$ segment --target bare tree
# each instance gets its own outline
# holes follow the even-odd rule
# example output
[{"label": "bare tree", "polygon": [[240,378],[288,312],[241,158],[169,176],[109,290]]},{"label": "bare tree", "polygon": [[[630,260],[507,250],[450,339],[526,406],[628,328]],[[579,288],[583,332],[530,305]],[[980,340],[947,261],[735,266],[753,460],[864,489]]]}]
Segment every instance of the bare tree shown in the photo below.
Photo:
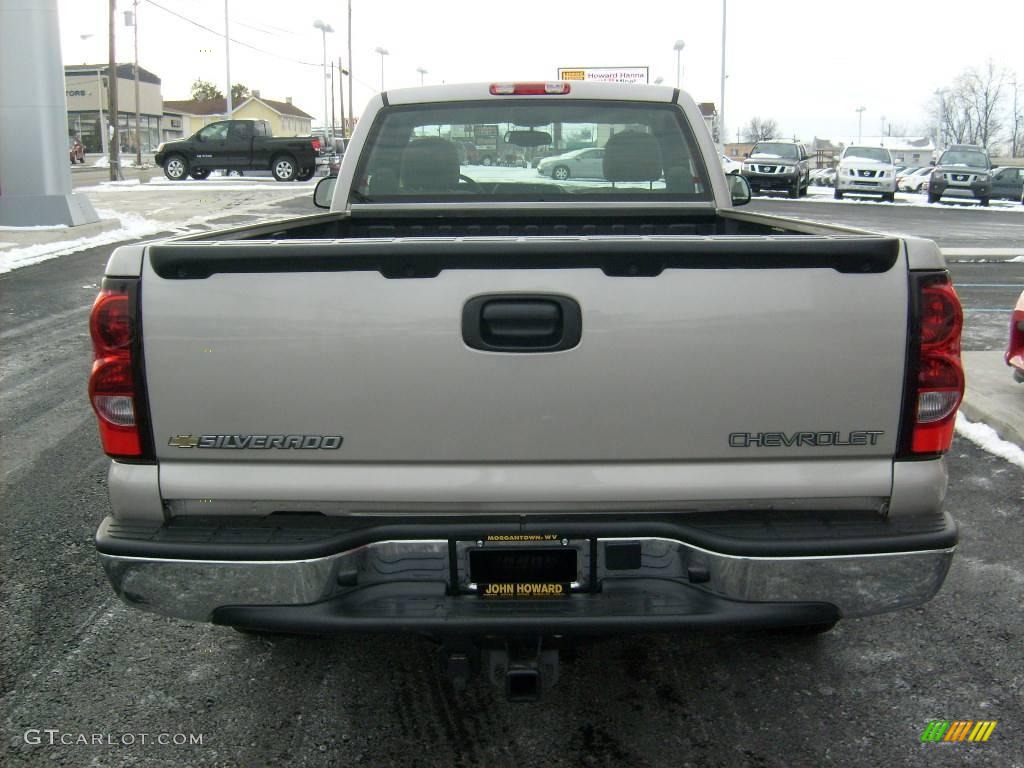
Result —
[{"label": "bare tree", "polygon": [[748,142],[754,142],[776,138],[781,133],[777,123],[774,119],[768,118],[752,117],[744,130],[744,136]]},{"label": "bare tree", "polygon": [[936,91],[929,111],[934,122],[939,128],[937,138],[939,142],[979,144],[988,147],[996,142],[1003,127],[1003,102],[1009,88],[1008,75],[1004,70],[998,69],[990,59],[981,70],[973,68],[965,70],[956,78],[952,87]]},{"label": "bare tree", "polygon": [[1012,86],[1012,105],[1011,110],[1010,149],[1011,157],[1024,157],[1024,84],[1020,84],[1014,79]]}]

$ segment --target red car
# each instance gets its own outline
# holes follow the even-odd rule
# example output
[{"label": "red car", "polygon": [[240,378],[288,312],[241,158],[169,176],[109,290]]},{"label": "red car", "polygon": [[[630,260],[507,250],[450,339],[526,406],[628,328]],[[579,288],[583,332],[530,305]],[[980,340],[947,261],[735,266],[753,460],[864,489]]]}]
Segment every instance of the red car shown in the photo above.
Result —
[{"label": "red car", "polygon": [[76,162],[84,165],[84,147],[80,141],[75,137],[71,137],[69,140],[69,148],[70,162],[73,166]]},{"label": "red car", "polygon": [[1012,366],[1015,380],[1024,384],[1024,292],[1023,290],[1011,315],[1009,344],[1005,357],[1007,365]]}]

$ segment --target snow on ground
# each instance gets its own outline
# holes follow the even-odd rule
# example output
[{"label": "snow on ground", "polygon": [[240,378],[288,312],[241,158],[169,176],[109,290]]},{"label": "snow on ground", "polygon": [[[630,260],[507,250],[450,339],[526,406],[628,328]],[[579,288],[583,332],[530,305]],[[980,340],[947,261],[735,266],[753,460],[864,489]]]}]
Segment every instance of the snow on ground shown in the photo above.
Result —
[{"label": "snow on ground", "polygon": [[[920,207],[939,208],[948,208],[952,205],[958,205],[968,208],[991,211],[996,210],[1024,213],[1024,206],[1017,202],[1002,200],[991,200],[989,208],[983,208],[978,204],[968,200],[960,202],[948,197],[941,203],[928,203],[926,194],[920,194],[899,192],[895,195],[897,203],[907,204]],[[892,205],[888,203],[882,203],[878,196],[851,196],[857,193],[844,192],[844,200],[835,200],[833,187],[811,185],[808,190],[808,197],[804,199],[816,202],[826,202],[840,205],[853,204]],[[788,199],[782,196],[776,197],[772,198],[783,200]]]},{"label": "snow on ground", "polygon": [[242,191],[265,190],[269,188],[287,191],[297,189],[314,188],[320,177],[306,182],[277,182],[271,178],[229,177],[212,176],[204,181],[190,179],[178,181],[172,181],[161,176],[152,178],[146,184],[137,179],[131,179],[120,181],[105,181],[93,186],[75,188],[75,192],[140,192],[176,190],[194,192],[212,188],[221,190]]},{"label": "snow on ground", "polygon": [[959,412],[956,418],[956,431],[961,435],[984,450],[1017,466],[1024,469],[1024,450],[1015,444],[1002,440],[993,428],[983,423],[969,421]]},{"label": "snow on ground", "polygon": [[101,219],[112,218],[119,218],[122,224],[120,228],[101,233],[93,236],[55,242],[43,243],[0,251],[0,274],[68,254],[100,246],[143,237],[169,228],[168,223],[148,220],[138,215],[98,210]]}]

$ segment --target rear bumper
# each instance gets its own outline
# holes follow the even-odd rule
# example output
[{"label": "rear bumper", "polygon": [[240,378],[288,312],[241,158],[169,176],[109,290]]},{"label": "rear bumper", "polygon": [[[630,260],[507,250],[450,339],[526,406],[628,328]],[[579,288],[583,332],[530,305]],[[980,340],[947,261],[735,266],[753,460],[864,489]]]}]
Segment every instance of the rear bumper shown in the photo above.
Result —
[{"label": "rear bumper", "polygon": [[96,537],[105,570],[118,596],[134,607],[173,617],[264,629],[314,632],[413,631],[442,634],[635,632],[700,627],[772,626],[819,623],[908,607],[928,601],[942,585],[956,546],[956,526],[946,514],[911,522],[851,520],[829,527],[816,520],[805,526],[778,523],[768,535],[748,516],[738,524],[693,525],[692,516],[630,522],[634,534],[624,535],[622,519],[540,523],[529,528],[572,542],[582,542],[580,589],[560,597],[526,600],[479,597],[468,583],[468,552],[489,536],[534,535],[518,522],[478,522],[352,523],[341,533],[331,520],[310,528],[257,525],[201,525],[127,526],[107,518]]}]

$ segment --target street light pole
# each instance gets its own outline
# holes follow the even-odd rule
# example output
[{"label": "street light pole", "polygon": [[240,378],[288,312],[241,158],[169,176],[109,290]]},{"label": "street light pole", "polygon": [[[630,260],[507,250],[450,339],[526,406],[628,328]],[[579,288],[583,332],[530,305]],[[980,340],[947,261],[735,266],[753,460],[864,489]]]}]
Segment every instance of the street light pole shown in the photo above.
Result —
[{"label": "street light pole", "polygon": [[686,43],[682,40],[678,40],[674,43],[673,48],[677,54],[677,82],[676,87],[681,88],[681,53]]},{"label": "street light pole", "polygon": [[349,74],[348,70],[344,69],[340,56],[338,60],[339,84],[339,113],[341,121],[341,132],[342,138],[346,138],[345,123],[345,109],[344,86],[344,76]]},{"label": "street light pole", "polygon": [[[327,93],[326,86],[327,80],[326,39],[326,34],[334,32],[333,27],[319,19],[313,23],[314,28],[320,29],[322,33],[323,53],[323,78],[322,85],[324,104],[324,126],[326,134],[326,127],[329,121],[328,117],[327,100]],[[331,91],[333,95],[333,86]]]},{"label": "street light pole", "polygon": [[[100,135],[100,144],[101,152],[104,156],[108,155],[108,133],[106,123],[104,119],[103,102],[103,90],[102,69],[98,67],[95,71],[97,78],[97,88],[99,124],[98,127]],[[92,33],[78,35],[84,41],[94,36]]]},{"label": "street light pole", "polygon": [[860,106],[855,110],[858,114],[858,144],[860,144],[862,140],[862,120],[863,112],[866,111],[866,107]]},{"label": "street light pole", "polygon": [[231,78],[230,74],[229,29],[228,4],[229,0],[224,0],[225,26],[224,40],[225,44],[226,72],[227,81],[226,100],[227,113],[226,114],[227,119],[231,119],[233,111],[233,100]]},{"label": "street light pole", "polygon": [[384,57],[390,54],[388,50],[380,46],[375,48],[376,53],[380,54],[381,58],[381,91],[384,92]]},{"label": "street light pole", "polygon": [[136,156],[136,168],[141,167],[142,163],[141,144],[141,131],[139,83],[138,42],[138,0],[133,0],[133,10],[132,21],[134,37],[134,87],[135,117],[136,121],[135,130]]},{"label": "street light pole", "polygon": [[419,66],[416,71],[420,74],[420,85],[423,86],[424,84],[424,78],[425,74],[428,74],[428,70]]}]

